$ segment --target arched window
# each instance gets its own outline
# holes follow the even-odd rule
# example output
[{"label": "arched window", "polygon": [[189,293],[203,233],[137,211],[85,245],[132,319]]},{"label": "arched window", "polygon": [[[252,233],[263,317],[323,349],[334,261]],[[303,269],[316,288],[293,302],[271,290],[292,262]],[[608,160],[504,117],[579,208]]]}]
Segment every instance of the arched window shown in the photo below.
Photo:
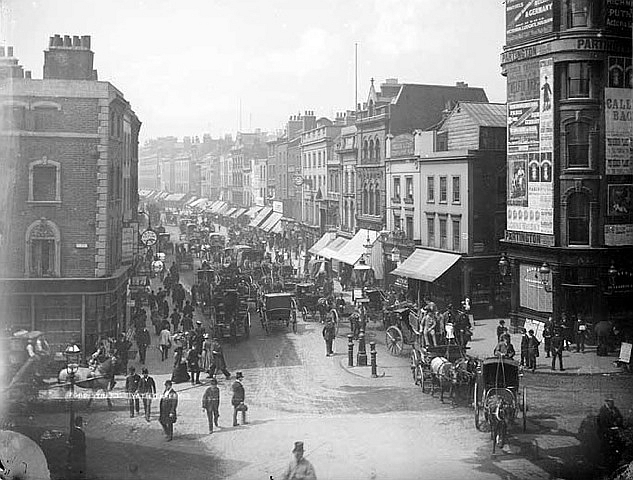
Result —
[{"label": "arched window", "polygon": [[365,159],[367,158],[368,154],[368,142],[366,139],[363,143],[362,158]]},{"label": "arched window", "polygon": [[33,223],[26,229],[25,273],[27,277],[35,278],[42,277],[55,277],[60,275],[60,232],[56,225],[50,221],[43,218]]},{"label": "arched window", "polygon": [[319,168],[322,167],[322,155],[320,151],[318,153],[318,161],[317,165]]},{"label": "arched window", "polygon": [[350,191],[349,176],[349,172],[346,171],[345,173],[344,180],[344,193],[348,193]]},{"label": "arched window", "polygon": [[587,195],[583,193],[573,193],[568,197],[567,206],[568,240],[568,245],[589,245],[590,214],[589,213],[589,199]]},{"label": "arched window", "polygon": [[588,0],[567,0],[568,28],[581,27],[586,27],[588,24],[588,16],[589,10],[588,6],[589,2]]},{"label": "arched window", "polygon": [[371,216],[375,214],[375,203],[374,188],[375,188],[373,184],[371,184],[369,188],[369,203],[368,212]]},{"label": "arched window", "polygon": [[371,161],[374,157],[374,143],[373,139],[369,141],[369,158]]},{"label": "arched window", "polygon": [[375,144],[375,156],[376,160],[380,161],[381,157],[380,143],[380,139],[376,139]]},{"label": "arched window", "polygon": [[567,153],[567,163],[569,168],[584,168],[589,167],[589,138],[590,128],[588,123],[578,121],[574,121],[567,124],[565,128]]},{"label": "arched window", "polygon": [[380,209],[381,203],[380,194],[380,190],[378,185],[375,186],[374,197],[375,195],[374,206],[375,206],[374,215],[380,215]]}]

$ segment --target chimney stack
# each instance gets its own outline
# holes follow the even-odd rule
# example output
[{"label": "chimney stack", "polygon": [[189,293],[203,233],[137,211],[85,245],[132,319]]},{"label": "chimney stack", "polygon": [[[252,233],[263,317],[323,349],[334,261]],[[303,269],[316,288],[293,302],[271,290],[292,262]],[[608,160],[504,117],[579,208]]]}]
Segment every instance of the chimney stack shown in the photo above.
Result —
[{"label": "chimney stack", "polygon": [[13,57],[13,53],[14,51],[13,46],[8,46],[7,49],[7,57]]},{"label": "chimney stack", "polygon": [[25,71],[25,78],[27,79],[31,79],[32,77],[31,71],[27,71],[29,70]]},{"label": "chimney stack", "polygon": [[44,74],[43,78],[48,79],[85,80],[96,80],[96,73],[93,69],[94,54],[90,49],[90,36],[64,35],[55,34],[49,41],[49,49],[45,51]]},{"label": "chimney stack", "polygon": [[0,57],[4,57],[5,55],[5,48],[4,46],[0,46]]}]

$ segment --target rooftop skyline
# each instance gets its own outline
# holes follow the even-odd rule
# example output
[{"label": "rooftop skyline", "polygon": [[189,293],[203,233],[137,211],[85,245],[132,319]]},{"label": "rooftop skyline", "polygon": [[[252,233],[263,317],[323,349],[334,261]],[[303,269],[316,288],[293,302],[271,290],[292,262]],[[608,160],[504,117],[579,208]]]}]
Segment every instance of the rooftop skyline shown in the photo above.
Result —
[{"label": "rooftop skyline", "polygon": [[161,136],[196,136],[208,131],[213,137],[258,128],[271,132],[280,129],[290,115],[312,109],[316,116],[334,117],[337,112],[354,108],[354,45],[358,43],[358,103],[364,103],[372,77],[378,86],[387,78],[396,78],[402,83],[453,85],[461,81],[485,89],[490,102],[505,102],[505,79],[500,75],[499,58],[505,40],[504,4],[498,1],[468,2],[452,0],[397,1],[327,0],[317,3],[275,0],[263,4],[255,0],[225,1],[195,0],[186,4],[167,0],[58,1],[54,2],[4,0],[1,7],[0,44],[14,46],[15,55],[26,70],[31,70],[34,78],[42,78],[43,54],[51,35],[90,35],[100,80],[111,82],[122,91],[143,123],[140,141]]}]

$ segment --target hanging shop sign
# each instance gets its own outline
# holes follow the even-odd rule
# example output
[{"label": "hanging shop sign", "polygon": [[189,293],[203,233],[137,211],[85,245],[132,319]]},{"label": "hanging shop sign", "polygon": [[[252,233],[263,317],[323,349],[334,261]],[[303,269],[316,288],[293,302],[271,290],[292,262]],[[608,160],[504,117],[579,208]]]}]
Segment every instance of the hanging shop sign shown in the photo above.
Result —
[{"label": "hanging shop sign", "polygon": [[158,239],[158,237],[157,233],[153,230],[148,229],[144,231],[141,235],[141,241],[146,247],[150,247],[156,244]]}]

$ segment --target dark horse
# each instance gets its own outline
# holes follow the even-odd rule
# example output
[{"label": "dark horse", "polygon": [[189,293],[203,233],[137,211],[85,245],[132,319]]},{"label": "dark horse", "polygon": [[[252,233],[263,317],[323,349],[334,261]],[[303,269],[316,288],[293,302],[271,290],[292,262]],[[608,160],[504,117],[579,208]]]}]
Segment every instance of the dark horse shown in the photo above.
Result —
[{"label": "dark horse", "polygon": [[493,443],[493,448],[492,453],[494,454],[497,447],[503,448],[506,442],[507,436],[508,426],[513,420],[516,413],[512,397],[509,395],[503,395],[504,391],[500,391],[498,395],[491,395],[488,399],[487,406],[488,420],[491,430],[491,439]]},{"label": "dark horse", "polygon": [[455,394],[454,399],[454,403],[458,403],[460,401],[472,402],[477,369],[479,361],[475,358],[470,356],[466,356],[459,359],[454,363],[455,368],[454,389]]},{"label": "dark horse", "polygon": [[[109,393],[114,385],[114,377],[115,367],[117,360],[116,356],[111,356],[97,366],[94,371],[86,367],[79,367],[77,372],[74,377],[74,386],[92,390],[92,394],[87,405],[90,406],[95,394],[99,391],[103,391],[109,408],[112,409],[112,402]],[[66,368],[60,371],[58,378],[59,383],[65,384],[65,386],[70,387],[70,380]]]}]

